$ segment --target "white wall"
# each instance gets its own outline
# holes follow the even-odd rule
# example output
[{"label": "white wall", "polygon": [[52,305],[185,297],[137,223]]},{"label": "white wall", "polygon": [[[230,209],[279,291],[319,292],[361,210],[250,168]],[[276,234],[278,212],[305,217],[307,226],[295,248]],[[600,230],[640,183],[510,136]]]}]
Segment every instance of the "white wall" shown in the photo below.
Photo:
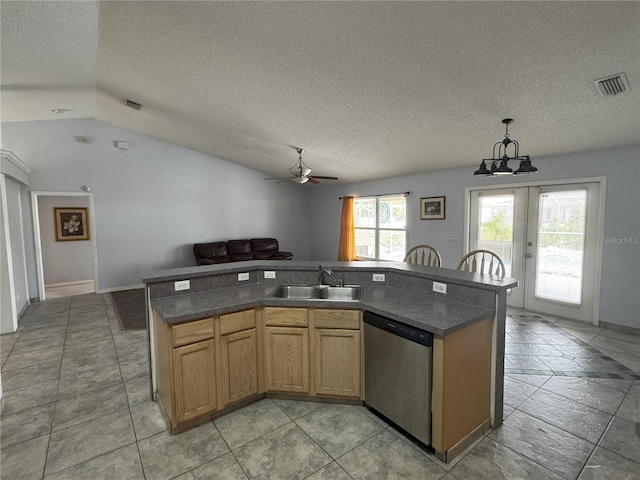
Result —
[{"label": "white wall", "polygon": [[[311,248],[315,259],[336,259],[341,206],[338,197],[346,195],[367,195],[408,191],[412,192],[408,199],[408,246],[428,242],[441,252],[444,267],[454,268],[463,253],[465,192],[466,187],[599,176],[607,176],[604,238],[632,239],[631,243],[605,243],[603,247],[603,260],[600,320],[640,329],[640,245],[632,241],[640,237],[640,145],[543,158],[533,157],[533,164],[538,167],[539,173],[533,176],[498,178],[474,177],[473,172],[481,159],[468,167],[345,185],[339,185],[312,191]],[[442,196],[446,196],[446,219],[441,221],[420,221],[419,216],[419,197]],[[457,234],[457,241],[447,241],[448,234]]]},{"label": "white wall", "polygon": [[[93,119],[29,122],[2,123],[2,137],[5,147],[17,153],[32,169],[29,189],[35,191],[79,191],[82,185],[90,185],[94,201],[98,265],[98,288],[104,290],[141,284],[140,275],[149,270],[194,265],[192,243],[240,238],[265,237],[278,237],[281,249],[294,252],[295,259],[309,259],[309,238],[308,201],[302,186],[291,183],[276,184],[263,181],[262,173]],[[25,232],[30,296],[37,297],[37,287],[32,227]],[[119,150],[112,145],[115,140],[128,141],[129,150]],[[88,145],[74,142],[74,136],[89,137]]]},{"label": "white wall", "polygon": [[[45,285],[92,280],[94,279],[94,272],[92,242],[88,240],[76,241],[56,241],[54,207],[82,207],[89,208],[89,198],[84,196],[39,196],[38,200],[39,208],[39,220],[43,265],[44,281]],[[90,229],[90,235],[94,234]]]},{"label": "white wall", "polygon": [[25,263],[25,257],[21,213],[21,191],[23,185],[15,181],[8,175],[0,172],[0,333],[10,333],[17,330],[19,315],[29,302]]},{"label": "white wall", "polygon": [[6,182],[8,206],[8,218],[14,285],[15,290],[14,295],[16,306],[16,313],[20,314],[29,301],[25,265],[25,255],[21,214],[23,209],[21,203],[21,189],[27,188],[7,177]]}]

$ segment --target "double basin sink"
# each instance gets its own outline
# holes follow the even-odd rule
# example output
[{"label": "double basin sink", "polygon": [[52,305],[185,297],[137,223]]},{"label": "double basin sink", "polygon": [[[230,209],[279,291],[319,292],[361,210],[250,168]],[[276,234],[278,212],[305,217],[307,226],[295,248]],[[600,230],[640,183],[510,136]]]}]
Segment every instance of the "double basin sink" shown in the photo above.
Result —
[{"label": "double basin sink", "polygon": [[325,285],[281,285],[272,295],[272,297],[288,299],[317,300],[350,301],[357,301],[361,299],[362,287],[359,285],[333,286]]}]

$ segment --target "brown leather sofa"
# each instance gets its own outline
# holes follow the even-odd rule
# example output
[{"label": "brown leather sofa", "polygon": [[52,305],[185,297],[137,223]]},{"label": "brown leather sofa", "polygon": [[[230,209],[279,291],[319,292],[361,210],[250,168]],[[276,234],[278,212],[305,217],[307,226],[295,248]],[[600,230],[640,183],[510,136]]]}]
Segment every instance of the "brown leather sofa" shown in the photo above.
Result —
[{"label": "brown leather sofa", "polygon": [[207,265],[252,260],[291,260],[293,256],[292,252],[280,251],[277,239],[271,238],[258,238],[254,239],[233,240],[217,242],[193,244],[193,250],[197,265]]}]

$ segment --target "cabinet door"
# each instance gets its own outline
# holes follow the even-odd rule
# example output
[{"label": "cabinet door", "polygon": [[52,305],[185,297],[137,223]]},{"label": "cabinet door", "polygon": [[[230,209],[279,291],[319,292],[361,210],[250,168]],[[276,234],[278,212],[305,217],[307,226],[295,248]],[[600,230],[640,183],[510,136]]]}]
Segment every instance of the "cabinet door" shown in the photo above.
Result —
[{"label": "cabinet door", "polygon": [[303,393],[309,393],[309,336],[307,328],[265,327],[266,389],[272,391]]},{"label": "cabinet door", "polygon": [[315,352],[314,365],[316,393],[320,395],[327,395],[351,397],[360,397],[361,374],[360,343],[360,331],[356,330],[328,329],[315,329],[314,334],[315,340]]},{"label": "cabinet door", "polygon": [[175,399],[177,422],[179,422],[200,416],[216,409],[216,388],[214,346],[214,339],[191,344],[173,349],[174,376],[175,382]]},{"label": "cabinet door", "polygon": [[221,364],[223,400],[225,405],[257,393],[257,351],[256,328],[248,330],[221,336]]}]

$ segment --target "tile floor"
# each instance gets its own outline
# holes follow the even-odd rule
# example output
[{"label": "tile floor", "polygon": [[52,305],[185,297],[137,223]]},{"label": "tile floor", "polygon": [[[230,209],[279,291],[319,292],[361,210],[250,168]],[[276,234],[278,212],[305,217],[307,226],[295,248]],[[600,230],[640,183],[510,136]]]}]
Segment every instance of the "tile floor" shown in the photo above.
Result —
[{"label": "tile floor", "polygon": [[452,464],[446,465],[415,447],[399,433],[361,407],[265,399],[223,417],[172,437],[166,434],[159,411],[148,395],[145,331],[120,331],[108,296],[91,294],[36,303],[28,307],[17,333],[0,336],[0,352],[5,404],[0,422],[1,454],[0,470],[2,479],[288,479],[419,479],[472,480],[492,479],[640,479],[640,437],[635,431],[640,398],[640,337],[522,311],[510,311],[507,326],[507,356],[505,386],[505,420],[503,426],[485,435]]}]

